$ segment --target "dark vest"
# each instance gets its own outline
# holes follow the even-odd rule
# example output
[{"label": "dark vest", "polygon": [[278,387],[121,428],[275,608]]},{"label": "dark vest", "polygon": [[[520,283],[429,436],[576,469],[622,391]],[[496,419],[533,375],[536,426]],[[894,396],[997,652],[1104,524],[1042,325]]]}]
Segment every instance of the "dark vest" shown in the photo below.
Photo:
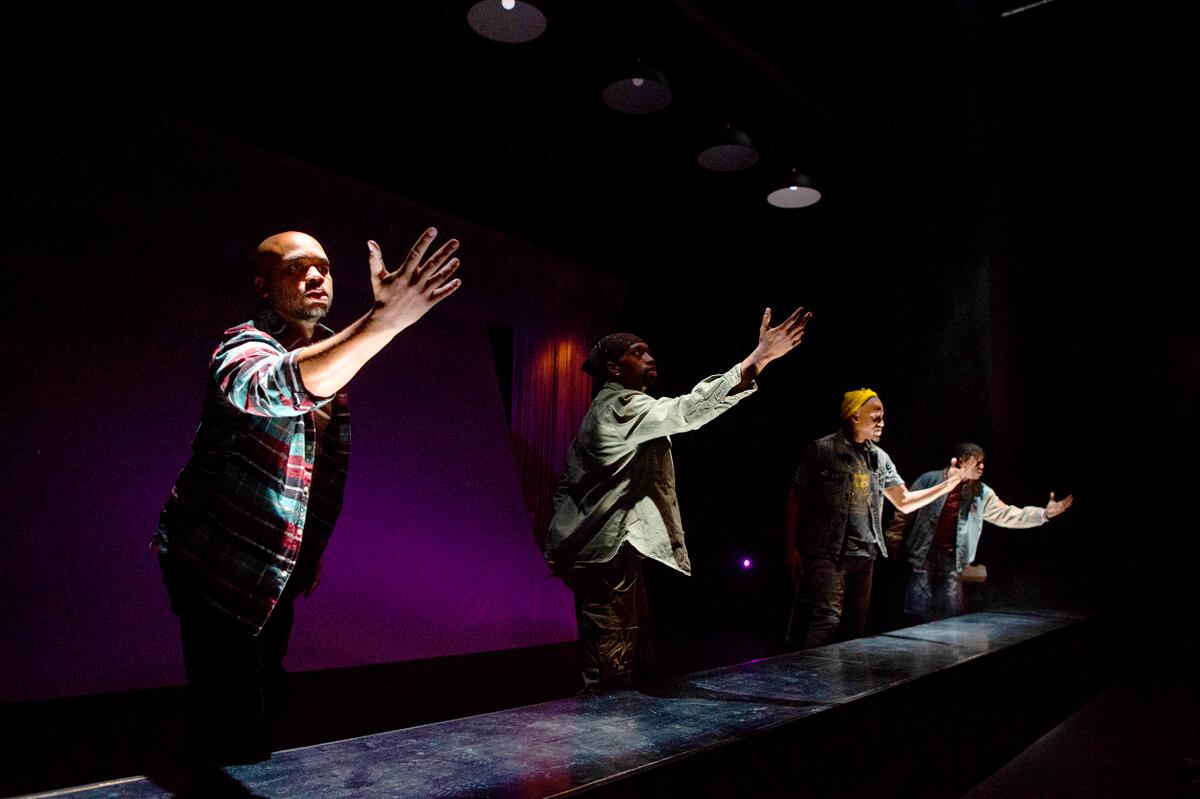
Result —
[{"label": "dark vest", "polygon": [[[798,545],[806,559],[825,558],[840,560],[845,553],[848,517],[852,493],[852,477],[858,456],[840,431],[814,441],[815,456],[801,500]],[[880,475],[879,450],[873,443],[867,442],[866,453],[870,483],[869,487],[870,525],[881,554],[887,556],[882,533],[883,485]]]}]

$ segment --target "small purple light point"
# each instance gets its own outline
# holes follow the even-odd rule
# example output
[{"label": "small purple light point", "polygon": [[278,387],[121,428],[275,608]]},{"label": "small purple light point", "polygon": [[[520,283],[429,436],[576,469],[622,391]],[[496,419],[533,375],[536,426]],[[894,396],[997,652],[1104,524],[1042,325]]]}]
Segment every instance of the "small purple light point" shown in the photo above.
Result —
[{"label": "small purple light point", "polygon": [[749,569],[752,564],[751,559],[747,558],[742,560],[742,565],[743,569]]}]

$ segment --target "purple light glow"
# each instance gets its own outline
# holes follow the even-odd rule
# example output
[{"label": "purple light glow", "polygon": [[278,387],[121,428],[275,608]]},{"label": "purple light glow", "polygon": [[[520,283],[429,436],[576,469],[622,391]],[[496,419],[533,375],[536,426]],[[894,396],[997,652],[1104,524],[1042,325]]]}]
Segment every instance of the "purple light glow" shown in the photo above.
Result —
[{"label": "purple light glow", "polygon": [[752,565],[752,561],[748,558],[742,560],[741,564],[744,569],[749,569]]}]

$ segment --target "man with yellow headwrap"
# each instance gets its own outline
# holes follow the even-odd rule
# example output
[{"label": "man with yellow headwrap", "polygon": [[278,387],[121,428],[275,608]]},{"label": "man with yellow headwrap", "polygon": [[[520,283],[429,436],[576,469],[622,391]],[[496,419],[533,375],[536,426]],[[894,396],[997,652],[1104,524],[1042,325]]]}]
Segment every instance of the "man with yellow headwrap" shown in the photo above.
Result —
[{"label": "man with yellow headwrap", "polygon": [[785,557],[797,584],[803,623],[803,643],[806,648],[862,636],[870,601],[874,558],[887,555],[882,520],[884,497],[901,511],[910,513],[946,494],[964,479],[978,479],[978,474],[959,467],[953,459],[943,481],[918,491],[908,491],[889,456],[878,445],[884,426],[884,405],[875,391],[865,388],[845,393],[841,406],[841,430],[812,442],[794,476],[787,503]]}]

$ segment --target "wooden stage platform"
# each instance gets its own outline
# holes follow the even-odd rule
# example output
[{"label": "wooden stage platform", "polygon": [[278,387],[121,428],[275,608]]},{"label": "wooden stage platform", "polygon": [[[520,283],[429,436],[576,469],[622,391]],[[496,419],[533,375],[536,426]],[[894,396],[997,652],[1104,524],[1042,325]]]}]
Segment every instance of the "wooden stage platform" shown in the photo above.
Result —
[{"label": "wooden stage platform", "polygon": [[200,788],[177,774],[148,775],[36,795],[81,799],[108,797],[243,796],[331,799],[335,797],[541,797],[574,795],[673,796],[958,796],[1106,685],[1098,623],[1084,614],[1027,611],[978,613],[848,642],[692,674],[629,690],[571,698],[279,752],[265,763],[227,768],[204,776]]}]

